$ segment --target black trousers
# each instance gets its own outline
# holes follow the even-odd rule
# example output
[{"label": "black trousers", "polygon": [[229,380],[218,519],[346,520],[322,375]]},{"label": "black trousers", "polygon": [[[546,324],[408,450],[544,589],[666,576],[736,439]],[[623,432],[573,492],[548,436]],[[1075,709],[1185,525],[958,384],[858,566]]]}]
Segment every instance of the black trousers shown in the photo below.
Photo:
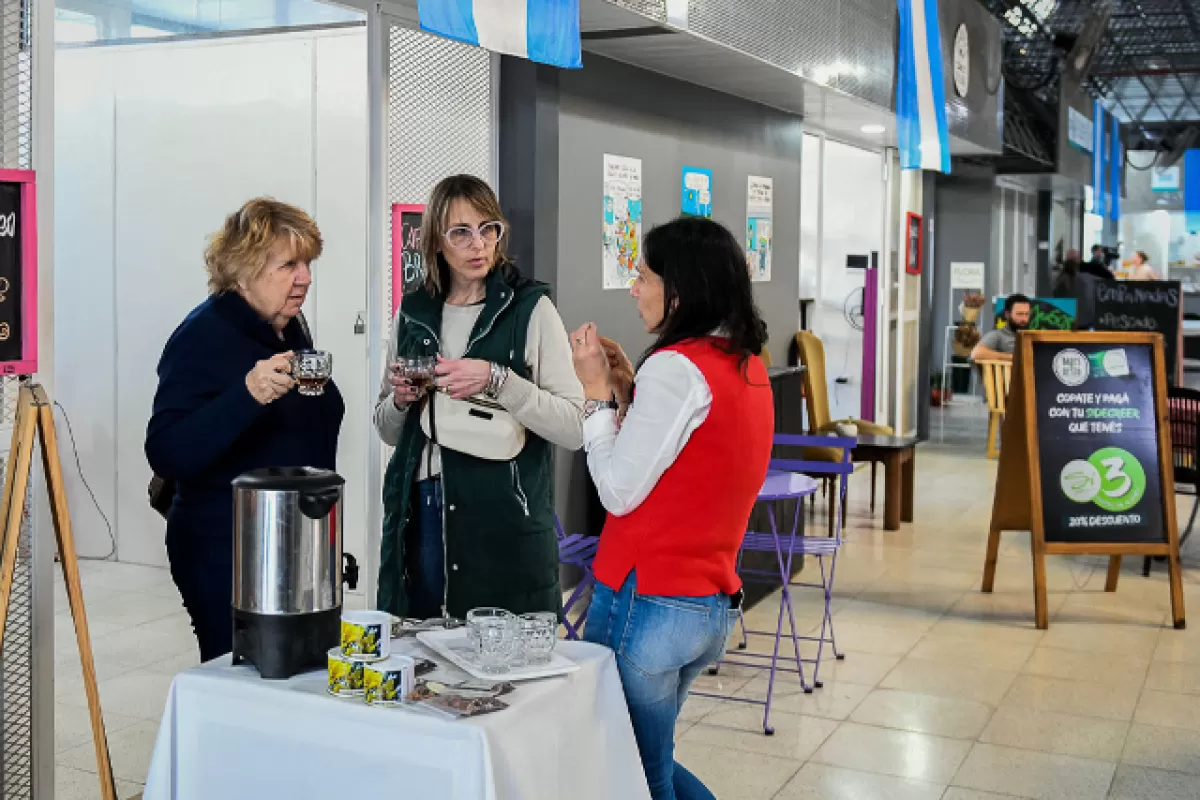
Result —
[{"label": "black trousers", "polygon": [[179,536],[168,536],[167,545],[171,574],[190,616],[199,647],[201,661],[205,662],[231,652],[233,624],[232,611],[232,545],[224,540]]}]

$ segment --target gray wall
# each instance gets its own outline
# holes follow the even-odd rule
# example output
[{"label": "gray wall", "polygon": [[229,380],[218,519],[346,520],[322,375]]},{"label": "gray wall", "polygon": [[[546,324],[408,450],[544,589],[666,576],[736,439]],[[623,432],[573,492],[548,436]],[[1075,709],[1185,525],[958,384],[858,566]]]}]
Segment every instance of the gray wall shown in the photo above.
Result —
[{"label": "gray wall", "polygon": [[1140,151],[1129,154],[1124,171],[1124,183],[1125,195],[1122,200],[1121,209],[1122,214],[1159,210],[1176,211],[1183,210],[1183,199],[1182,188],[1185,177],[1183,159],[1177,162],[1180,178],[1180,191],[1175,192],[1153,191],[1152,186],[1152,175],[1158,168],[1138,169],[1130,165],[1130,161],[1141,167],[1149,164],[1155,159],[1152,151]]},{"label": "gray wall", "polygon": [[1057,149],[1057,173],[1082,185],[1090,185],[1092,181],[1092,154],[1070,144],[1068,133],[1069,108],[1072,107],[1088,119],[1093,119],[1093,106],[1092,99],[1084,90],[1064,76],[1062,80],[1062,86],[1058,111],[1059,121]]},{"label": "gray wall", "polygon": [[[999,153],[1002,149],[1001,102],[1002,23],[976,0],[943,0],[939,4],[939,26],[944,68],[944,89],[948,113],[948,129],[950,134]],[[954,41],[960,25],[966,27],[968,37],[969,77],[967,94],[961,98],[957,93],[954,82]]]},{"label": "gray wall", "polygon": [[770,348],[776,363],[784,364],[788,343],[798,328],[800,163],[803,131],[799,118],[715,92],[591,56],[582,70],[560,74],[559,165],[559,223],[557,303],[568,328],[594,320],[602,332],[620,342],[632,357],[650,343],[627,291],[602,289],[601,228],[603,217],[602,163],[605,153],[642,159],[643,232],[680,214],[681,168],[686,165],[713,170],[713,218],[730,228],[741,240],[745,226],[747,176],[752,174],[774,178],[774,249],[771,281],[754,284],[755,296],[771,333]]},{"label": "gray wall", "polygon": [[[729,227],[741,240],[745,228],[747,176],[754,173],[774,180],[774,245],[771,282],[755,283],[755,296],[771,333],[770,347],[775,363],[784,364],[788,345],[798,327],[800,162],[802,149],[802,124],[798,117],[587,54],[583,70],[558,73],[559,131],[558,250],[555,300],[568,329],[593,320],[603,334],[618,340],[634,360],[650,344],[628,291],[602,289],[603,158],[605,153],[642,159],[643,233],[680,215],[681,169],[686,165],[713,170],[713,218]],[[599,533],[600,509],[587,479],[583,453],[557,459],[558,509],[568,530]]]},{"label": "gray wall", "polygon": [[[936,196],[936,242],[934,275],[932,372],[940,371],[944,356],[945,327],[958,321],[957,312],[950,314],[950,263],[955,262],[983,262],[985,266],[986,297],[990,301],[999,288],[999,270],[995,256],[994,228],[996,191],[994,178],[990,176],[973,178],[938,176]],[[985,304],[985,311],[980,315],[979,324],[982,333],[991,328],[989,306]]]}]

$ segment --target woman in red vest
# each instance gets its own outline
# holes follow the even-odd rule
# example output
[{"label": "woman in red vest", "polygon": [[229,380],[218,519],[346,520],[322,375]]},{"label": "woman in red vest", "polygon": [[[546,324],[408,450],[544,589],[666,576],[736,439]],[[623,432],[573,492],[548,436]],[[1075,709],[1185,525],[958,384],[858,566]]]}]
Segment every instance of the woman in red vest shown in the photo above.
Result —
[{"label": "woman in red vest", "polygon": [[653,800],[707,800],[714,795],[673,758],[675,722],[694,678],[724,652],[732,610],[741,602],[741,583],[734,566],[747,521],[768,469],[774,424],[773,399],[766,370],[758,355],[766,341],[766,327],[754,304],[745,253],[729,230],[711,220],[688,218],[657,227],[645,236],[641,263],[631,290],[646,331],[657,337],[635,371],[618,344],[600,336],[590,322],[571,335],[575,366],[585,391],[584,441],[590,472],[608,515],[593,568],[597,581],[586,622],[585,639],[614,649],[636,737]]}]

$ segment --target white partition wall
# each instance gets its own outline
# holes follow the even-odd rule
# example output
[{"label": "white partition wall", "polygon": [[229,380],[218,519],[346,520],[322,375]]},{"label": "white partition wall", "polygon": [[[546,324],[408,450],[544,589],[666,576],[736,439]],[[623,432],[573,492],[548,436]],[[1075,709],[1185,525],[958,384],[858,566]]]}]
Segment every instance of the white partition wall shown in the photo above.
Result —
[{"label": "white partition wall", "polygon": [[811,289],[815,300],[810,328],[821,339],[825,349],[825,367],[831,418],[835,419],[861,416],[863,340],[863,300],[864,270],[847,268],[847,256],[883,252],[883,154],[806,134],[802,170],[800,295]]},{"label": "white partition wall", "polygon": [[365,27],[317,32],[60,50],[57,57],[56,228],[56,372],[58,395],[72,422],[84,476],[97,498],[94,504],[72,459],[66,458],[68,490],[81,555],[103,556],[112,548],[97,503],[114,528],[116,554],[124,561],[165,565],[164,522],[147,506],[146,485],[151,474],[143,453],[144,434],[156,381],[155,368],[167,336],[206,294],[202,255],[206,237],[248,198],[265,194],[306,208],[320,224],[327,248],[314,269],[314,289],[305,308],[320,346],[335,353],[335,376],[348,405],[339,447],[339,471],[346,478],[345,549],[365,555],[368,384],[366,335],[355,333],[355,321],[366,312],[367,108]]}]

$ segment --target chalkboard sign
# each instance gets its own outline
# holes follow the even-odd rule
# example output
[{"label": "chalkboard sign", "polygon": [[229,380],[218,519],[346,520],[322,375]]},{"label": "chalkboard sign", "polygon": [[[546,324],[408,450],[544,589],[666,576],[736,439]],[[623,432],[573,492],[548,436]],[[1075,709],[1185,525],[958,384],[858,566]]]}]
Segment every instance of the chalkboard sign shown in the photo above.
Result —
[{"label": "chalkboard sign", "polygon": [[23,294],[21,207],[21,184],[2,182],[0,186],[0,362],[16,362],[22,359],[24,338],[23,331],[23,311],[21,301]]},{"label": "chalkboard sign", "polygon": [[392,311],[394,315],[399,306],[404,294],[411,292],[423,282],[424,278],[420,239],[420,234],[424,209],[422,205],[393,204],[392,209]]},{"label": "chalkboard sign", "polygon": [[1180,281],[1115,281],[1095,280],[1086,284],[1092,293],[1090,305],[1090,319],[1080,319],[1080,327],[1089,327],[1102,331],[1143,331],[1161,333],[1164,340],[1168,385],[1176,385],[1181,367],[1182,288]]},{"label": "chalkboard sign", "polygon": [[32,375],[37,369],[37,239],[35,174],[31,171],[15,170],[0,170],[0,375]]},{"label": "chalkboard sign", "polygon": [[1162,336],[1143,332],[1081,332],[1039,331],[1021,333],[1015,349],[989,533],[982,591],[991,592],[997,571],[1000,533],[1004,531],[1030,531],[1034,571],[1035,619],[1038,629],[1048,627],[1045,555],[1050,554],[1094,554],[1110,556],[1106,591],[1116,591],[1122,555],[1167,556],[1173,620],[1177,628],[1184,627],[1182,573],[1180,565]]},{"label": "chalkboard sign", "polygon": [[1048,542],[1166,542],[1155,403],[1153,354],[1151,345],[1113,345],[1038,342],[1033,345],[1036,426],[1039,449],[1044,540]]}]

